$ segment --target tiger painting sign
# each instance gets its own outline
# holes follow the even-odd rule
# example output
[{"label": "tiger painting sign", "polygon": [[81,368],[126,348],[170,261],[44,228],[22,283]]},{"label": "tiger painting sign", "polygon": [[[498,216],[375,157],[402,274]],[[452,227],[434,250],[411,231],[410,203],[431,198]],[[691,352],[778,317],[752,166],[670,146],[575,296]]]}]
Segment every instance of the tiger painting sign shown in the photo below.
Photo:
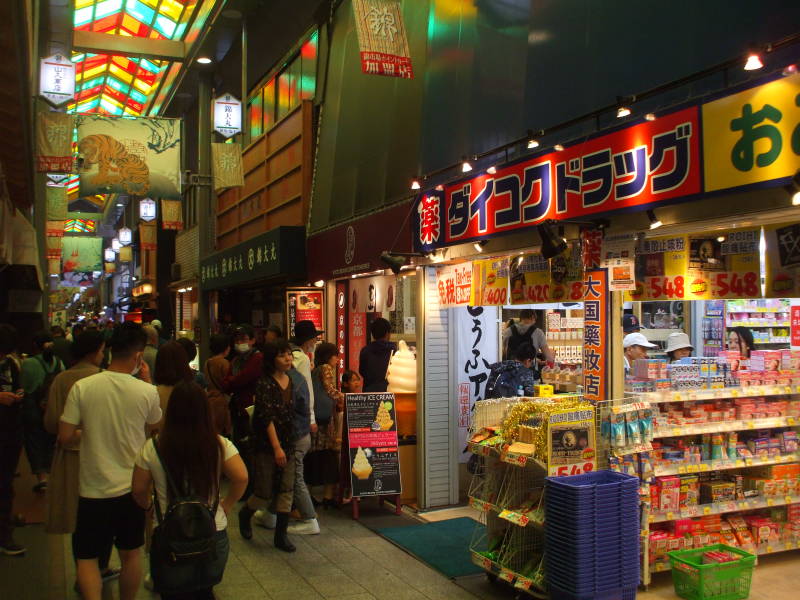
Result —
[{"label": "tiger painting sign", "polygon": [[395,0],[353,0],[353,5],[363,73],[368,74],[413,79],[413,72],[409,49],[400,3]]},{"label": "tiger painting sign", "polygon": [[78,137],[78,172],[80,176],[79,196],[83,197],[109,193],[120,193],[137,196],[147,196],[181,200],[180,163],[181,149],[180,120],[159,118],[119,118],[102,115],[77,115],[76,122]]}]

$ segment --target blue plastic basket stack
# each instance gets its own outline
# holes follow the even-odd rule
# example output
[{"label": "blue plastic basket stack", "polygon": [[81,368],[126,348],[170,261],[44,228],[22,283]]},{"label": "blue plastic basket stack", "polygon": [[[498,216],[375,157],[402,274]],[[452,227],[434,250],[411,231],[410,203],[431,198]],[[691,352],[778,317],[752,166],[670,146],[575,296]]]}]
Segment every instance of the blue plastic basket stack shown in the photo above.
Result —
[{"label": "blue plastic basket stack", "polygon": [[548,477],[546,481],[546,571],[550,595],[553,600],[634,600],[639,582],[639,479],[625,474],[609,471],[598,471],[581,475],[565,477]]}]

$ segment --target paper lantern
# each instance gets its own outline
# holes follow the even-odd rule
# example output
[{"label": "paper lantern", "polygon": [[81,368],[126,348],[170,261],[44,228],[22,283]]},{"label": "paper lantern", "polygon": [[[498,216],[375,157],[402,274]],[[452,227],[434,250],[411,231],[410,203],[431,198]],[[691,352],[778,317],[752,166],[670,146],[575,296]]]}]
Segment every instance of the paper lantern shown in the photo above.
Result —
[{"label": "paper lantern", "polygon": [[132,230],[126,227],[122,227],[118,232],[118,238],[121,244],[125,246],[129,245],[132,241]]},{"label": "paper lantern", "polygon": [[116,258],[116,254],[112,248],[106,248],[104,252],[104,258],[106,262],[114,262]]},{"label": "paper lantern", "polygon": [[156,217],[156,202],[152,199],[146,198],[139,201],[139,211],[140,219],[144,221],[153,221]]},{"label": "paper lantern", "polygon": [[120,249],[119,256],[119,260],[122,262],[131,262],[133,259],[133,248],[129,246],[125,246]]},{"label": "paper lantern", "polygon": [[115,253],[119,252],[120,249],[122,245],[121,244],[119,239],[117,238],[113,238],[111,242],[111,248]]}]

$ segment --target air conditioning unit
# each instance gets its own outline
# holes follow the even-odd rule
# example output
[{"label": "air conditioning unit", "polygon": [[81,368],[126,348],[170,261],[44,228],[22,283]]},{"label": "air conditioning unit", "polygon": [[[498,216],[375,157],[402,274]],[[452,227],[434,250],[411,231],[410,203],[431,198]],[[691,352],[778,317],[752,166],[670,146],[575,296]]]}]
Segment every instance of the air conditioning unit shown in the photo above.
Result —
[{"label": "air conditioning unit", "polygon": [[179,281],[182,277],[182,271],[180,263],[172,263],[170,273],[171,271],[171,277],[172,281]]}]

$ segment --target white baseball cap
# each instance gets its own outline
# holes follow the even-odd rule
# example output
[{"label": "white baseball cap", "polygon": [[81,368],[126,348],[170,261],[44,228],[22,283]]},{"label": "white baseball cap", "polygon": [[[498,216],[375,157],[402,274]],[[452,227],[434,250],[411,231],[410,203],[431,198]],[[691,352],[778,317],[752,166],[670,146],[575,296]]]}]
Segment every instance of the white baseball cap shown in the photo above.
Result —
[{"label": "white baseball cap", "polygon": [[625,336],[623,340],[623,347],[627,348],[631,346],[636,345],[642,346],[646,348],[654,348],[658,345],[650,343],[642,333],[636,332],[635,333],[631,333]]},{"label": "white baseball cap", "polygon": [[669,352],[680,349],[687,348],[694,351],[694,347],[691,344],[689,337],[685,332],[675,332],[668,335],[667,342],[666,352]]}]

